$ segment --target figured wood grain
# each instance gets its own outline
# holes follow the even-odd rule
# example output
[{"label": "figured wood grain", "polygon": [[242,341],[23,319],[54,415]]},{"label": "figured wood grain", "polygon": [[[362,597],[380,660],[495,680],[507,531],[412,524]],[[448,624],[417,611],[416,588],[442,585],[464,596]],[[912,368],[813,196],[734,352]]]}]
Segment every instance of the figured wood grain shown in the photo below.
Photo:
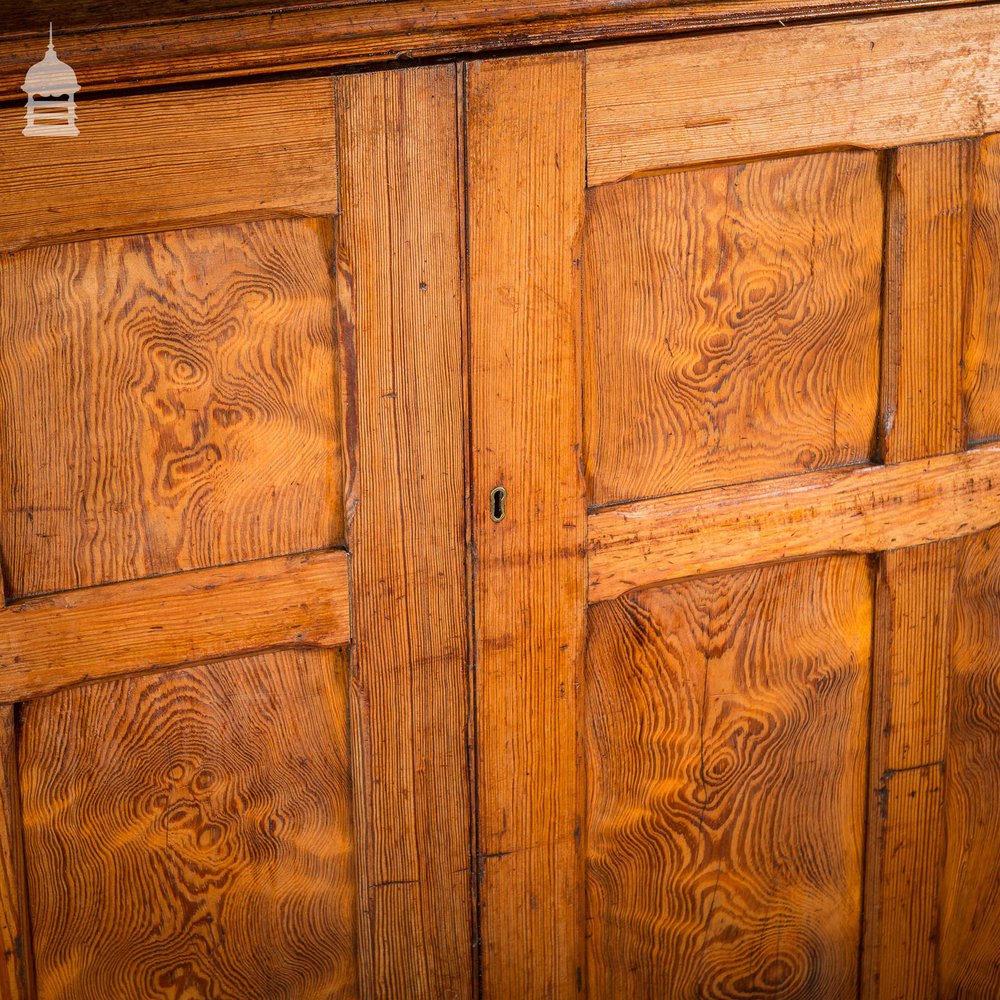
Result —
[{"label": "figured wood grain", "polygon": [[867,461],[871,452],[878,398],[879,295],[883,234],[879,155],[873,153],[836,153],[682,172],[605,186],[588,193],[585,251],[585,391],[586,463],[591,502],[602,504]]},{"label": "figured wood grain", "polygon": [[[581,56],[572,54],[471,63],[466,75],[473,577],[475,636],[478,831],[482,997],[498,1000],[519,996],[573,997],[583,990],[579,721],[586,596],[585,549],[586,515],[580,449],[580,258],[584,186]],[[506,516],[496,524],[491,518],[490,493],[498,485],[507,490]]]},{"label": "figured wood grain", "polygon": [[988,3],[971,10],[949,10],[605,48],[590,52],[587,63],[587,144],[588,184],[597,185],[645,172],[698,163],[775,155],[783,152],[848,147],[882,148],[984,134],[1000,127],[1000,7]]},{"label": "figured wood grain", "polygon": [[971,255],[965,352],[965,403],[969,440],[975,442],[1000,439],[1000,307],[1000,260],[995,249],[1000,243],[1000,136],[990,136],[982,141],[972,194]]},{"label": "figured wood grain", "polygon": [[340,335],[343,355],[345,419],[350,442],[347,499],[353,604],[352,723],[354,798],[357,817],[361,963],[366,997],[472,997],[473,905],[470,832],[470,780],[467,755],[468,653],[465,527],[466,367],[463,353],[457,86],[454,66],[343,77],[337,84],[343,214],[339,222]]},{"label": "figured wood grain", "polygon": [[672,584],[591,606],[586,685],[588,968],[590,996],[622,998],[677,997],[848,997],[856,988],[860,908],[872,590],[866,559],[854,556],[806,561]]},{"label": "figured wood grain", "polygon": [[829,471],[599,509],[589,515],[590,601],[608,600],[636,587],[748,565],[833,552],[877,552],[934,542],[981,531],[1000,523],[1000,446],[983,446],[966,452],[893,465]]},{"label": "figured wood grain", "polygon": [[350,643],[348,557],[343,550],[274,558],[83,589],[20,601],[0,611],[0,702],[18,702],[82,682],[124,674],[186,665],[279,647],[334,647]]},{"label": "figured wood grain", "polygon": [[332,215],[338,210],[331,80],[315,79],[190,91],[123,96],[78,102],[79,142],[42,142],[23,138],[24,106],[0,108],[0,251],[39,244],[253,218]]},{"label": "figured wood grain", "polygon": [[966,141],[909,147],[889,153],[888,202],[882,378],[881,451],[885,462],[905,461],[960,450],[965,446],[962,363],[969,267],[969,240],[972,191],[979,141]]},{"label": "figured wood grain", "polygon": [[174,1000],[181,997],[251,997],[266,1000],[326,1000],[356,996],[353,847],[347,738],[346,656],[341,652],[272,653],[163,675],[129,678],[66,691],[32,703],[24,709],[21,772],[39,1000]]},{"label": "figured wood grain", "polygon": [[[298,0],[292,4],[252,0],[168,0],[153,7],[150,0],[55,2],[42,7],[26,6],[18,0],[0,2],[0,99],[23,103],[22,84],[26,67],[42,55],[49,19],[55,20],[59,53],[78,69],[84,87],[103,90],[159,86],[178,81],[217,79],[265,73],[524,48],[530,46],[579,44],[587,41],[829,17],[834,15],[971,3],[976,0],[624,0],[450,0],[428,4],[425,0]],[[240,16],[217,16],[239,8]]]},{"label": "figured wood grain", "polygon": [[965,540],[955,598],[955,623],[952,657],[948,751],[945,781],[947,847],[942,880],[942,904],[940,996],[952,998],[1000,995],[1000,765],[1000,559],[1000,531],[995,529]]},{"label": "figured wood grain", "polygon": [[343,482],[335,330],[334,248],[330,222],[322,220],[275,220],[32,249],[0,258],[0,299],[5,314],[0,343],[0,537],[8,599],[293,552],[333,547],[343,543]]},{"label": "figured wood grain", "polygon": [[[880,556],[877,584],[872,703],[862,996],[872,1000],[938,996],[939,880],[944,848],[944,772],[948,741],[948,699],[955,590],[963,540],[951,540],[931,545],[887,552]],[[939,413],[928,413],[927,420],[941,432],[950,428]],[[927,440],[918,432],[913,441]]]},{"label": "figured wood grain", "polygon": [[[35,995],[30,918],[30,905],[28,900],[21,818],[20,787],[18,771],[18,757],[16,707],[10,704],[0,705],[0,945],[3,951],[0,966],[0,1000],[34,1000]],[[3,605],[3,596],[0,590],[0,609]]]}]

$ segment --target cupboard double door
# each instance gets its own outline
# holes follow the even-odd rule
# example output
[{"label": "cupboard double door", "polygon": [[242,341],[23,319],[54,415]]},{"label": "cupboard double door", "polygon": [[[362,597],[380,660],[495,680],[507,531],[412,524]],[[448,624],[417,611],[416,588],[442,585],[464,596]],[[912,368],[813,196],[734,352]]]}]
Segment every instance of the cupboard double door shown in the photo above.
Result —
[{"label": "cupboard double door", "polygon": [[81,106],[77,141],[22,140],[18,109],[0,110],[5,146],[0,214],[0,678],[3,818],[0,859],[1,996],[47,1000],[389,997],[994,997],[1000,989],[1000,567],[1000,368],[1000,144],[1000,14],[984,7],[392,70],[96,99]]}]

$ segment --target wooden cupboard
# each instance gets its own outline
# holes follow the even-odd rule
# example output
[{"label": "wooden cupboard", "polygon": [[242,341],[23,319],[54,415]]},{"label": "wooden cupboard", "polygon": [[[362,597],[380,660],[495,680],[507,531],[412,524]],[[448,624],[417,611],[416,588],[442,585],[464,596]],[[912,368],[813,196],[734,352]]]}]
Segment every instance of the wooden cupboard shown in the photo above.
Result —
[{"label": "wooden cupboard", "polygon": [[372,3],[165,3],[156,11],[91,3],[56,22],[56,49],[79,75],[77,140],[25,139],[19,77],[40,56],[39,13],[11,13],[0,37],[0,667],[2,996],[24,1000],[305,1000],[309,998],[994,998],[1000,995],[1000,169],[1000,4],[698,2]]}]

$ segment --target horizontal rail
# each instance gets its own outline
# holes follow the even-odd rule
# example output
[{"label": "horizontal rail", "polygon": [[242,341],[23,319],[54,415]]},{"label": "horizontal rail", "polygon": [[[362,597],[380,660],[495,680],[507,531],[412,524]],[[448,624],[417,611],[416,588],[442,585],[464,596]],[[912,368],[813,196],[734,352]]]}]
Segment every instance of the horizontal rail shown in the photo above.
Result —
[{"label": "horizontal rail", "polygon": [[70,591],[13,602],[0,611],[0,703],[26,700],[81,682],[287,647],[333,647],[350,642],[347,553],[341,549],[254,561]]},{"label": "horizontal rail", "polygon": [[965,452],[887,466],[867,466],[812,473],[745,485],[725,487],[594,510],[589,517],[589,597],[592,602],[612,599],[629,590],[675,579],[708,574],[756,564],[834,552],[872,552],[899,549],[978,532],[1000,523],[1000,445],[988,445]]}]

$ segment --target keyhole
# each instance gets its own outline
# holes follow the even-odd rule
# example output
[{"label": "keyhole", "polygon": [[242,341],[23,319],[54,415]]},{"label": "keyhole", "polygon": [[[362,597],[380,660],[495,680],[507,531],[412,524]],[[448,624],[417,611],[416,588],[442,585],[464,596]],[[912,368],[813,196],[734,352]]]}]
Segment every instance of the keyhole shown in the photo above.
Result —
[{"label": "keyhole", "polygon": [[507,492],[503,486],[497,486],[492,491],[490,495],[490,513],[491,519],[495,522],[499,522],[504,519],[506,511],[506,504]]}]

